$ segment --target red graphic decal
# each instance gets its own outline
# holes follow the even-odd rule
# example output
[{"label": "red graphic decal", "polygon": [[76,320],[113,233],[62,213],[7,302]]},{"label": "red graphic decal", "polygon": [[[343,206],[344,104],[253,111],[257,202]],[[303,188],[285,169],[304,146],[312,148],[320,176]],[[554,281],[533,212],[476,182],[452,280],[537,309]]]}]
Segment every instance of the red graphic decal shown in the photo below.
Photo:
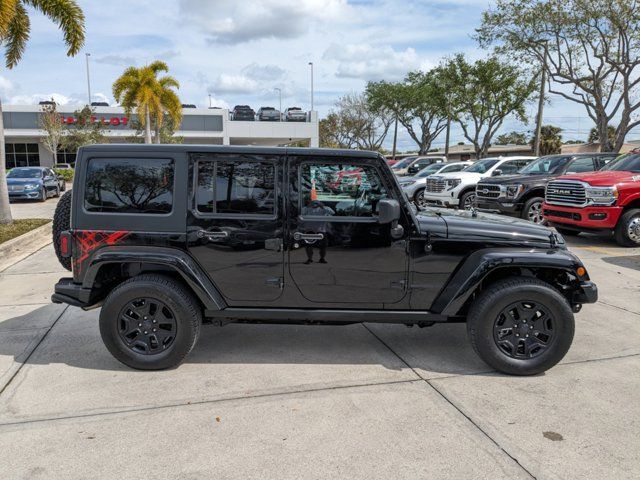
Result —
[{"label": "red graphic decal", "polygon": [[83,230],[74,232],[75,243],[79,251],[74,260],[74,271],[80,272],[85,261],[89,258],[93,251],[104,246],[110,246],[117,245],[131,233],[128,231],[116,231],[112,232],[106,231],[89,231]]}]

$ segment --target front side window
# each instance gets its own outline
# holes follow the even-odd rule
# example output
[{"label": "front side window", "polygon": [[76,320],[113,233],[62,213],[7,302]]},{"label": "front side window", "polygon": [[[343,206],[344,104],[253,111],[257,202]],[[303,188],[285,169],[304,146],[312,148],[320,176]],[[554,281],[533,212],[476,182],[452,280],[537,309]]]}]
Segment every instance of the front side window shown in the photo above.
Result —
[{"label": "front side window", "polygon": [[113,213],[153,214],[166,214],[171,212],[173,203],[174,161],[169,159],[133,158],[112,159],[104,158],[95,158],[88,161],[84,204],[86,212]]},{"label": "front side window", "polygon": [[636,153],[630,153],[619,157],[615,160],[607,164],[602,170],[621,171],[627,171],[635,173],[640,173],[640,154]]},{"label": "front side window", "polygon": [[584,157],[573,160],[570,164],[567,169],[567,173],[578,173],[594,171],[595,169],[594,163],[591,157]]},{"label": "front side window", "polygon": [[196,207],[199,212],[207,214],[254,215],[275,215],[276,198],[275,193],[275,176],[276,168],[275,163],[251,161],[218,159],[220,160],[202,160],[197,162],[197,178]]},{"label": "front side window", "polygon": [[440,173],[456,172],[461,171],[467,167],[467,165],[463,164],[459,164],[457,165],[451,165],[444,168]]},{"label": "front side window", "polygon": [[520,168],[518,161],[507,161],[497,167],[499,169],[500,169],[503,175],[508,175],[517,173]]},{"label": "front side window", "polygon": [[498,159],[486,159],[482,160],[478,160],[471,166],[464,172],[468,172],[484,174],[498,162]]},{"label": "front side window", "polygon": [[432,164],[425,168],[421,170],[417,176],[421,178],[431,175],[437,172],[443,173],[447,171],[453,171],[452,169],[447,170],[446,167],[444,169],[442,164],[438,163],[439,164]]},{"label": "front side window", "polygon": [[301,166],[300,184],[301,206],[301,215],[306,216],[369,217],[377,216],[377,204],[380,199],[387,198],[387,191],[382,183],[379,175],[375,168],[368,166],[360,166],[351,164],[321,163],[306,163]]}]

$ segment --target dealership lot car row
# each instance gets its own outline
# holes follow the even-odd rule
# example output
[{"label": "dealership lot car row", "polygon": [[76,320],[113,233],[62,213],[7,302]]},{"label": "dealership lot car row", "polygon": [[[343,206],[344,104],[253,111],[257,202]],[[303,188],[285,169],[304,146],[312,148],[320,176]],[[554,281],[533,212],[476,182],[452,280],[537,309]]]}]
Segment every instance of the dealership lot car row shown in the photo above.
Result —
[{"label": "dealership lot car row", "polygon": [[461,162],[447,163],[440,157],[433,157],[430,164],[424,167],[411,177],[407,176],[419,159],[432,157],[412,157],[393,164],[391,168],[399,177],[400,184],[408,198],[420,207],[432,205],[470,210],[474,209],[518,217],[539,224],[554,226],[564,235],[576,235],[582,232],[610,232],[618,244],[629,247],[640,246],[640,152],[634,151],[624,155],[605,153],[560,154],[541,157],[507,157],[485,158],[460,169]]},{"label": "dealership lot car row", "polygon": [[304,111],[299,107],[291,107],[287,108],[282,112],[273,107],[261,107],[256,113],[249,105],[236,105],[230,113],[230,119],[234,121],[276,121],[299,122],[306,122],[308,119],[308,113]]}]

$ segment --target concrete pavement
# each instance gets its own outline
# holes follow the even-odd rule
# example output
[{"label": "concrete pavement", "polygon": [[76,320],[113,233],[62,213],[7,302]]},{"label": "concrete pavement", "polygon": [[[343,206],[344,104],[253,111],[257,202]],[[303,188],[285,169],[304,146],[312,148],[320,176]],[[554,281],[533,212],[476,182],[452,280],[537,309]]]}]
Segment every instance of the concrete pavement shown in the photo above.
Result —
[{"label": "concrete pavement", "polygon": [[197,347],[182,367],[166,372],[136,372],[123,367],[109,355],[98,336],[97,313],[47,303],[54,280],[65,274],[56,261],[50,245],[0,273],[0,453],[0,478],[279,478],[580,478],[638,478],[640,474],[640,293],[640,249],[623,249],[602,238],[578,238],[569,240],[601,290],[601,303],[586,306],[577,317],[576,338],[562,364],[537,377],[519,378],[496,374],[476,357],[467,342],[464,325],[443,325],[422,329],[393,325],[354,325],[346,327],[250,326],[205,327]]}]

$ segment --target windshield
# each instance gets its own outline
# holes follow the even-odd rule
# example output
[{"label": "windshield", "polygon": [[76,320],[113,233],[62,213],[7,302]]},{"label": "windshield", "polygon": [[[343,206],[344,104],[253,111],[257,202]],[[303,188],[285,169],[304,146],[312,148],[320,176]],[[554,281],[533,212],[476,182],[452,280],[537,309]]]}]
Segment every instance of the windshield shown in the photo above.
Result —
[{"label": "windshield", "polygon": [[636,153],[634,154],[629,154],[618,157],[616,160],[612,161],[600,170],[602,171],[628,171],[636,173],[640,173],[640,153]]},{"label": "windshield", "polygon": [[552,173],[566,164],[572,157],[570,156],[544,156],[532,162],[520,170],[518,173],[534,175]]},{"label": "windshield", "polygon": [[445,166],[441,163],[437,163],[428,166],[421,170],[420,171],[416,176],[422,178],[435,173],[444,167]]},{"label": "windshield", "polygon": [[408,167],[411,162],[417,158],[417,157],[413,156],[415,157],[408,157],[398,162],[391,167],[393,169],[400,169]]},{"label": "windshield", "polygon": [[485,160],[480,160],[476,162],[471,166],[464,170],[466,172],[479,173],[484,174],[498,162],[498,159],[483,159]]},{"label": "windshield", "polygon": [[13,168],[7,175],[8,178],[38,178],[42,177],[42,170],[34,168]]}]

